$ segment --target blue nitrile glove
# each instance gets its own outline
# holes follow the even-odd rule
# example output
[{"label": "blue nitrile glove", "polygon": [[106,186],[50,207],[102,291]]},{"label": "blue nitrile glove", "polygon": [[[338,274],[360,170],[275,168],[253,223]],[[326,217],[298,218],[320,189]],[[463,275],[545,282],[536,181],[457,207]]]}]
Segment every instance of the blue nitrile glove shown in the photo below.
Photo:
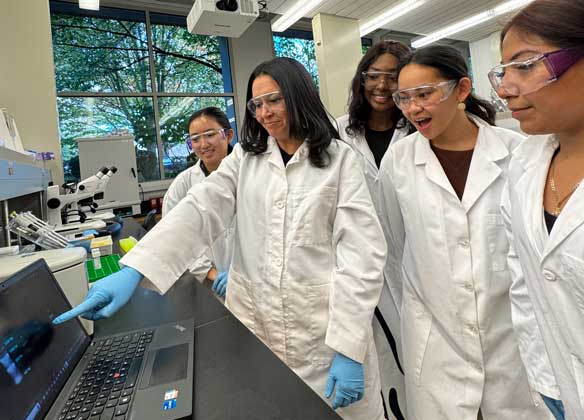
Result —
[{"label": "blue nitrile glove", "polygon": [[119,271],[108,276],[94,283],[89,290],[85,299],[82,303],[69,311],[62,314],[53,320],[53,324],[59,324],[79,316],[91,320],[96,320],[109,317],[119,310],[120,308],[128,302],[143,277],[137,270],[126,266]]},{"label": "blue nitrile glove", "polygon": [[211,287],[214,292],[221,297],[225,297],[227,287],[228,279],[228,272],[218,272],[218,273]]},{"label": "blue nitrile glove", "polygon": [[332,407],[334,409],[341,407],[346,407],[351,404],[362,399],[364,394],[364,376],[362,364],[351,359],[339,353],[337,353],[331,365],[327,381],[325,395],[328,400],[331,396],[336,385],[336,392]]}]

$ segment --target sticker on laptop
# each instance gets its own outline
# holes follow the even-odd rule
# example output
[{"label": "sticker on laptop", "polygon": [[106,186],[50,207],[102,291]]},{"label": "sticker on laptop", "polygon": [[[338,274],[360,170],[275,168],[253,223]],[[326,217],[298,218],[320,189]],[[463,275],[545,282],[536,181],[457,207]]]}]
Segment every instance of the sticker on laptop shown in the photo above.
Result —
[{"label": "sticker on laptop", "polygon": [[176,406],[176,399],[170,399],[172,400],[168,400],[164,401],[162,409],[164,410],[162,411],[167,411],[175,408]]},{"label": "sticker on laptop", "polygon": [[178,397],[179,392],[178,389],[171,389],[167,391],[166,391],[164,395],[164,401],[172,400],[173,399],[177,399]]},{"label": "sticker on laptop", "polygon": [[162,411],[167,411],[176,408],[176,404],[179,393],[178,389],[170,389],[164,393],[164,401],[162,407]]}]

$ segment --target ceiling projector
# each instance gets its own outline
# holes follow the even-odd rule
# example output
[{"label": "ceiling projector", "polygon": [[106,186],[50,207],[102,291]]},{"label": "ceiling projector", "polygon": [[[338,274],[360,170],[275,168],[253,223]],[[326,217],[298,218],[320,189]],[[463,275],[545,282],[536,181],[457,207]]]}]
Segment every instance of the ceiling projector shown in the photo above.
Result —
[{"label": "ceiling projector", "polygon": [[195,34],[210,35],[239,38],[245,31],[259,16],[259,6],[257,0],[196,0],[190,12],[187,17],[187,25],[189,32]]}]

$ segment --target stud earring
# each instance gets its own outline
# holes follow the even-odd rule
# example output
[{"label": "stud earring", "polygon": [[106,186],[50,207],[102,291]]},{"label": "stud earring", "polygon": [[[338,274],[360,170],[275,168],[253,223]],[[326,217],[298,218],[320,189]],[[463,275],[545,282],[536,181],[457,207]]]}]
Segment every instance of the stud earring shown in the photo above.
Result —
[{"label": "stud earring", "polygon": [[464,102],[460,102],[459,104],[458,102],[457,108],[462,111],[464,111],[466,108],[466,104]]}]

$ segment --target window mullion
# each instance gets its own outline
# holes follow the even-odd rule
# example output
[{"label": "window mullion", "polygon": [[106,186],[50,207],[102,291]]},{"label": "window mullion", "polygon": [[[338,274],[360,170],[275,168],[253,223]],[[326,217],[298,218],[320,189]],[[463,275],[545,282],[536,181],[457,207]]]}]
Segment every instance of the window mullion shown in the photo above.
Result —
[{"label": "window mullion", "polygon": [[145,10],[146,20],[146,29],[148,45],[149,63],[151,84],[155,122],[155,129],[157,145],[159,157],[158,161],[161,180],[165,180],[164,167],[164,151],[162,143],[160,125],[160,114],[158,101],[156,77],[155,76],[155,64],[154,55],[152,34],[150,20],[150,14],[149,10]]}]

